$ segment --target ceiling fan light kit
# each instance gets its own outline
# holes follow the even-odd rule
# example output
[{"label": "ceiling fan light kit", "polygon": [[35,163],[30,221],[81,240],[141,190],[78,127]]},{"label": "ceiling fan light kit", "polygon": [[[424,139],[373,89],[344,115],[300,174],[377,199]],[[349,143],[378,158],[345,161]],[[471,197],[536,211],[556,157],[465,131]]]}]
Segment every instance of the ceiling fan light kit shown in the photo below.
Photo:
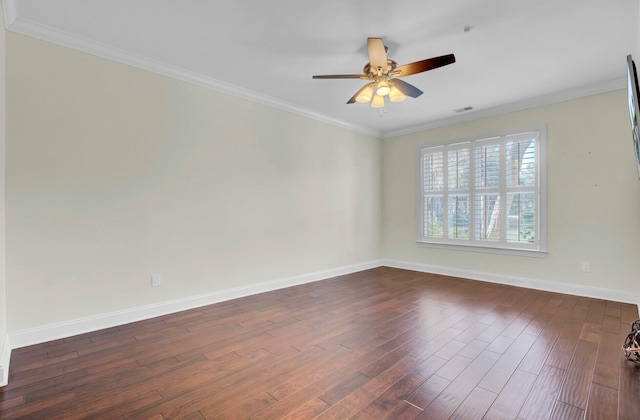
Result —
[{"label": "ceiling fan light kit", "polygon": [[371,103],[371,106],[374,108],[383,108],[385,104],[384,101],[384,96],[376,94],[373,99]]},{"label": "ceiling fan light kit", "polygon": [[356,95],[356,99],[355,100],[360,103],[367,103],[371,102],[373,96],[375,83],[369,83]]},{"label": "ceiling fan light kit", "polygon": [[384,108],[384,96],[388,95],[391,102],[401,102],[408,96],[415,98],[419,96],[424,92],[414,86],[397,78],[435,69],[455,62],[455,56],[451,54],[432,58],[400,66],[393,60],[388,59],[386,55],[387,50],[381,38],[368,38],[367,45],[370,62],[365,65],[362,74],[322,75],[314,75],[312,79],[347,79],[356,78],[371,81],[346,102],[350,104],[355,102],[364,103],[370,103],[373,108]]},{"label": "ceiling fan light kit", "polygon": [[392,102],[400,102],[405,100],[406,99],[406,95],[405,95],[394,85],[392,85],[389,94],[389,100]]},{"label": "ceiling fan light kit", "polygon": [[377,88],[376,93],[377,95],[384,96],[388,95],[390,91],[390,87],[388,83],[384,80],[380,80],[377,84]]}]

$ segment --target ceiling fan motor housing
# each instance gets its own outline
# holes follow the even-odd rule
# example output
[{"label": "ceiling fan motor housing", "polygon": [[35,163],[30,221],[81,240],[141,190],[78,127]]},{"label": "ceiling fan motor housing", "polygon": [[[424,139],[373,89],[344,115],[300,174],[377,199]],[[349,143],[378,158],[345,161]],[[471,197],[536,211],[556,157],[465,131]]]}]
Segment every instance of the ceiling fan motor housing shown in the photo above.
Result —
[{"label": "ceiling fan motor housing", "polygon": [[368,75],[370,79],[375,79],[376,76],[383,75],[388,75],[397,67],[397,63],[395,60],[387,59],[387,68],[381,70],[380,75],[377,68],[372,68],[371,63],[366,64],[363,69],[363,73]]}]

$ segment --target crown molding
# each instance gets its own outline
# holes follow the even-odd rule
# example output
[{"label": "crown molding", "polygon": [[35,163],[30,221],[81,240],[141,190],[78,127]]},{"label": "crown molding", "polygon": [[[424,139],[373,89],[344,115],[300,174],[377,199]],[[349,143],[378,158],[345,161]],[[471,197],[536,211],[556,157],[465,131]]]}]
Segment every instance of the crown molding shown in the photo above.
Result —
[{"label": "crown molding", "polygon": [[8,29],[10,25],[14,23],[17,18],[17,5],[16,0],[2,0],[2,4],[4,19],[5,27]]},{"label": "crown molding", "polygon": [[540,96],[521,101],[444,118],[426,123],[397,130],[380,131],[334,118],[246,89],[147,57],[131,53],[90,39],[79,37],[70,33],[20,17],[19,13],[18,0],[2,0],[5,24],[7,30],[36,38],[59,45],[151,72],[227,94],[284,111],[380,139],[388,139],[418,132],[501,115],[509,113],[626,88],[626,79],[622,78],[591,85]]},{"label": "crown molding", "polygon": [[613,80],[605,81],[598,84],[591,85],[540,96],[521,101],[481,110],[471,112],[430,122],[429,123],[381,133],[382,139],[386,139],[428,130],[457,124],[502,115],[514,112],[571,100],[604,93],[617,90],[626,89],[627,83],[625,77]]},{"label": "crown molding", "polygon": [[67,32],[20,17],[17,0],[1,0],[5,16],[5,25],[7,30],[29,36],[113,61],[220,92],[301,116],[377,138],[381,138],[381,133],[372,129],[323,115],[307,109],[231,84],[156,60],[136,54],[93,40],[77,36]]}]

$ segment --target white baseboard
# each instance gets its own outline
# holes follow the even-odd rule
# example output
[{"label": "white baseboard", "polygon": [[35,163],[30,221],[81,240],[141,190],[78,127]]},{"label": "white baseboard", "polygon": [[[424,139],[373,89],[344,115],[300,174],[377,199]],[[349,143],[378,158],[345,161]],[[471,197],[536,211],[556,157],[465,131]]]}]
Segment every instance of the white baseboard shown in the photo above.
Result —
[{"label": "white baseboard", "polygon": [[640,306],[640,293],[634,293],[620,290],[600,288],[588,286],[542,280],[483,272],[409,262],[385,259],[381,262],[385,266],[423,272],[464,278],[540,290],[574,295],[634,304]]},{"label": "white baseboard", "polygon": [[10,334],[12,349],[23,347],[125,324],[204,306],[229,300],[293,286],[327,279],[364,270],[381,266],[381,261],[376,260],[368,262],[279,279],[274,281],[270,281],[179,299],[164,302],[70,321],[46,325],[41,327],[19,331]]},{"label": "white baseboard", "polygon": [[12,348],[10,344],[10,340],[9,336],[6,336],[4,344],[4,348],[0,357],[0,388],[8,384],[9,369],[11,353]]},{"label": "white baseboard", "polygon": [[616,290],[562,283],[460,269],[385,259],[326,270],[210,293],[131,309],[24,330],[9,334],[6,338],[4,352],[0,361],[0,386],[6,385],[8,380],[9,366],[12,349],[23,347],[134,322],[229,300],[322,280],[382,266],[465,278],[528,288],[635,304],[640,307],[640,294]]}]

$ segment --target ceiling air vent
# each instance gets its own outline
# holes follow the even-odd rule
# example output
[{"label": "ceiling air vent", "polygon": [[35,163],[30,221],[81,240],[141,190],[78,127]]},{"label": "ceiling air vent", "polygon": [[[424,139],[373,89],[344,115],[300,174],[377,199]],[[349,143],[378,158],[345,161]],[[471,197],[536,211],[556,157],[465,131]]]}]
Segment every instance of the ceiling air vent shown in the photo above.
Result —
[{"label": "ceiling air vent", "polygon": [[459,108],[454,110],[454,112],[459,113],[466,112],[474,109],[473,107],[469,106],[461,108]]}]

